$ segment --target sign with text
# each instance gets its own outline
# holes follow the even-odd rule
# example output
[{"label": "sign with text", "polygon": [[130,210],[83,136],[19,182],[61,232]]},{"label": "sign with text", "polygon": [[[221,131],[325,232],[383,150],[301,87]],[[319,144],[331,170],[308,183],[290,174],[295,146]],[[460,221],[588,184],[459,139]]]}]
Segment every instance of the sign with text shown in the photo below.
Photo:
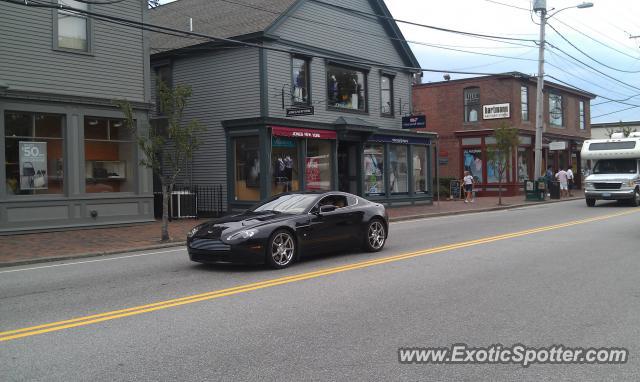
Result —
[{"label": "sign with text", "polygon": [[461,188],[461,184],[459,180],[451,180],[450,183],[450,198],[455,199],[461,199],[462,195]]},{"label": "sign with text", "polygon": [[306,106],[302,107],[286,108],[286,116],[289,117],[299,116],[310,115],[314,115],[314,107],[312,106]]},{"label": "sign with text", "polygon": [[502,103],[504,104],[483,105],[483,119],[493,119],[510,118],[510,103]]},{"label": "sign with text", "polygon": [[37,142],[19,141],[19,157],[20,179],[20,189],[25,190],[48,189],[47,178],[47,142]]},{"label": "sign with text", "polygon": [[401,136],[397,136],[379,135],[374,134],[369,138],[369,142],[370,141],[385,143],[410,144],[429,145],[431,141],[430,138],[426,138],[410,136],[405,137]]},{"label": "sign with text", "polygon": [[567,142],[565,141],[554,141],[549,143],[549,150],[553,151],[560,150],[566,150],[567,148]]},{"label": "sign with text", "polygon": [[320,164],[319,158],[313,157],[307,157],[306,162],[305,175],[306,189],[311,190],[321,190]]},{"label": "sign with text", "polygon": [[310,129],[300,128],[296,128],[276,126],[271,126],[273,136],[280,136],[294,138],[324,139],[337,139],[337,134],[335,131],[327,130]]},{"label": "sign with text", "polygon": [[403,129],[426,128],[426,116],[424,115],[418,115],[414,116],[402,117],[402,127]]}]

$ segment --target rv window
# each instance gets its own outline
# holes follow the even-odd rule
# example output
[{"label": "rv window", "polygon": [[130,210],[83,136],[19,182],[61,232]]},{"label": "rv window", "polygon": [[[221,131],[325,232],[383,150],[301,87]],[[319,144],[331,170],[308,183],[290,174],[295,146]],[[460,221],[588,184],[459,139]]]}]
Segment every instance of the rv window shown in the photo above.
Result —
[{"label": "rv window", "polygon": [[602,150],[608,150],[631,149],[635,149],[636,141],[622,141],[620,142],[613,142],[591,143],[589,146],[589,150],[597,151]]},{"label": "rv window", "polygon": [[608,159],[606,160],[599,160],[596,164],[593,171],[594,174],[633,174],[637,172],[636,165],[636,159]]}]

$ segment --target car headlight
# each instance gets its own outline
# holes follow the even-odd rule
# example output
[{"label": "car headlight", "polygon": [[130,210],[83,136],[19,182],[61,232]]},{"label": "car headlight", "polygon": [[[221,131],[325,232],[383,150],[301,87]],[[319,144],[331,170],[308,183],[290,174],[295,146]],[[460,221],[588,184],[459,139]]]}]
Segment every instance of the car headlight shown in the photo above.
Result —
[{"label": "car headlight", "polygon": [[187,233],[187,237],[191,238],[192,237],[199,231],[200,227],[201,226],[197,226],[193,228]]},{"label": "car headlight", "polygon": [[259,231],[256,229],[247,229],[249,230],[244,230],[234,233],[227,237],[227,240],[230,241],[241,238],[243,239],[247,239],[252,237]]},{"label": "car headlight", "polygon": [[593,188],[593,182],[587,182],[585,183],[586,187],[587,188]]},{"label": "car headlight", "polygon": [[632,180],[628,180],[626,185],[629,187],[635,187],[636,183],[635,184],[635,180],[631,179]]}]

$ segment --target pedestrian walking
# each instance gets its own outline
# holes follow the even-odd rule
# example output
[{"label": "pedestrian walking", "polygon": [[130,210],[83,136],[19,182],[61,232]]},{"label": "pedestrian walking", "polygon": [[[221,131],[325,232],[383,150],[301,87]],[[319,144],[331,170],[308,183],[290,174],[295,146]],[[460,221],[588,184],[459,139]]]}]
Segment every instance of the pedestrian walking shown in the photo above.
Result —
[{"label": "pedestrian walking", "polygon": [[561,168],[555,176],[558,181],[559,181],[560,185],[561,199],[563,196],[566,197],[568,196],[568,175],[566,171]]},{"label": "pedestrian walking", "polygon": [[550,164],[547,168],[545,175],[545,179],[547,190],[547,196],[550,196],[550,191],[552,182],[555,178],[554,177],[554,173],[551,165]]},{"label": "pedestrian walking", "polygon": [[472,203],[476,200],[473,196],[473,189],[474,179],[472,175],[471,175],[469,171],[465,171],[463,181],[465,193],[465,198],[464,202],[467,203],[471,202]]},{"label": "pedestrian walking", "polygon": [[571,167],[567,167],[566,174],[567,172],[568,184],[568,193],[571,198],[572,196],[572,190],[575,186],[574,185],[574,175],[572,170]]}]

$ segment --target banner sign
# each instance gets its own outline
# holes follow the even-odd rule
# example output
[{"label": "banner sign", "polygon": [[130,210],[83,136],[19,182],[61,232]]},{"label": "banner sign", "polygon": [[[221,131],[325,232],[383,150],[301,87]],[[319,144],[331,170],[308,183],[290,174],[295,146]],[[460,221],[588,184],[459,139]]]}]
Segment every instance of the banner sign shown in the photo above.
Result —
[{"label": "banner sign", "polygon": [[426,128],[426,116],[424,115],[418,115],[414,116],[402,117],[402,127],[403,129]]},{"label": "banner sign", "polygon": [[321,190],[320,168],[319,158],[315,157],[307,157],[306,162],[305,175],[306,189],[311,190]]},{"label": "banner sign", "polygon": [[549,143],[549,150],[553,151],[558,150],[566,150],[567,148],[567,142],[565,141],[553,141]]},{"label": "banner sign", "polygon": [[296,146],[296,142],[295,140],[277,136],[273,136],[272,139],[272,147],[283,148],[295,148]]},{"label": "banner sign", "polygon": [[388,135],[372,135],[369,139],[369,141],[380,142],[385,143],[408,144],[429,145],[431,142],[430,138],[414,137],[386,136]]},{"label": "banner sign", "polygon": [[305,107],[301,107],[287,108],[286,111],[286,116],[289,117],[299,116],[310,115],[314,115],[314,107],[312,106],[307,106]]},{"label": "banner sign", "polygon": [[493,119],[510,118],[510,103],[502,103],[504,104],[483,105],[483,119]]},{"label": "banner sign", "polygon": [[47,142],[37,142],[19,141],[19,148],[20,183],[20,190],[48,189],[47,164]]},{"label": "banner sign", "polygon": [[325,139],[337,139],[337,134],[335,131],[327,130],[309,129],[299,128],[295,128],[276,126],[271,126],[273,136],[279,136],[295,138]]}]

